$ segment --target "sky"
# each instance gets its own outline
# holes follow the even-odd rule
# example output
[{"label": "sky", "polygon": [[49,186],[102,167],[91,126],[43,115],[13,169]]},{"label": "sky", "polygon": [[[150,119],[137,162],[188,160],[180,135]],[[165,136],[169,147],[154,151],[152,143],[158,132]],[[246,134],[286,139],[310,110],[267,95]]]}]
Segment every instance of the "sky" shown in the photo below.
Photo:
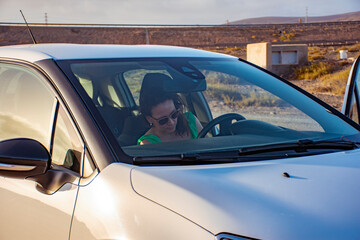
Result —
[{"label": "sky", "polygon": [[250,18],[275,16],[292,17],[305,17],[307,8],[308,17],[333,15],[352,12],[360,11],[360,0],[0,0],[0,22],[23,22],[20,11],[21,9],[29,23],[45,23],[47,18],[47,23],[76,23],[99,24],[194,24],[220,24]]}]

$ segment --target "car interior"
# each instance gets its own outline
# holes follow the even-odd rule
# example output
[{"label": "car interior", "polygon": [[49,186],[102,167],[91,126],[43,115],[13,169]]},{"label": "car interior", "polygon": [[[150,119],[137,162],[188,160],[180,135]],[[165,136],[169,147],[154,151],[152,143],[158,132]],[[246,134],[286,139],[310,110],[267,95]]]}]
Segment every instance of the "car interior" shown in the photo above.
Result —
[{"label": "car interior", "polygon": [[[139,112],[139,107],[136,100],[134,98],[133,94],[130,90],[126,81],[123,77],[124,73],[118,73],[114,76],[102,76],[100,81],[97,76],[86,74],[77,74],[76,76],[109,127],[121,146],[136,145],[138,138],[148,131],[150,127],[147,121]],[[197,116],[203,125],[206,125],[212,117],[211,114],[205,106],[206,102],[201,92],[193,92],[191,93],[178,93],[186,105],[186,111],[190,111]],[[141,81],[137,85],[151,84],[156,82],[156,74],[155,76],[154,71],[145,74]],[[146,84],[142,81],[143,79],[147,79]],[[159,73],[155,71],[157,75],[164,73]]]}]

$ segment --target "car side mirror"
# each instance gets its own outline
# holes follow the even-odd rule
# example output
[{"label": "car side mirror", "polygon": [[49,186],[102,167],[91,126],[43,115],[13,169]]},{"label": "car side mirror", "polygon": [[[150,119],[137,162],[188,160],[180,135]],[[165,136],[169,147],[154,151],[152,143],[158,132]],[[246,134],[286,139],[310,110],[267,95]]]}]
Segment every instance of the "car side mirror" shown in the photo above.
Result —
[{"label": "car side mirror", "polygon": [[25,178],[41,174],[44,174],[48,170],[50,162],[50,156],[48,151],[42,144],[37,141],[32,139],[22,138],[13,139],[5,140],[0,142],[0,176],[15,178]]}]

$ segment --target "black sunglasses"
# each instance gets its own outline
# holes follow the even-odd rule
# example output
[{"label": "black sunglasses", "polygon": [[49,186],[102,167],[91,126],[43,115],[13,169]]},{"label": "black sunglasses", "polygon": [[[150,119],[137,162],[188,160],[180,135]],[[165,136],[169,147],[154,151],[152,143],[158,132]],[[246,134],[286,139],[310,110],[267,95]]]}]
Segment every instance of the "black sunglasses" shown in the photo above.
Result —
[{"label": "black sunglasses", "polygon": [[180,113],[180,112],[181,111],[177,110],[173,112],[168,116],[170,117],[163,117],[158,119],[151,117],[152,118],[158,122],[160,126],[161,125],[164,125],[168,123],[169,119],[170,118],[174,120],[177,119]]}]

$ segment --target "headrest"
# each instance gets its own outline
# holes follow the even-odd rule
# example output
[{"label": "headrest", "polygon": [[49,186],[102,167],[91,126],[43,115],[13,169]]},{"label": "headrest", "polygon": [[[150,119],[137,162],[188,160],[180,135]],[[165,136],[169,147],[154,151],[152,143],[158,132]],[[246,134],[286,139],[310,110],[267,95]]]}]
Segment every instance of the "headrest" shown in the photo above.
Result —
[{"label": "headrest", "polygon": [[164,82],[167,81],[172,81],[172,79],[167,75],[160,73],[148,73],[144,76],[140,92],[140,94],[150,92],[154,93],[152,92],[164,91]]}]

